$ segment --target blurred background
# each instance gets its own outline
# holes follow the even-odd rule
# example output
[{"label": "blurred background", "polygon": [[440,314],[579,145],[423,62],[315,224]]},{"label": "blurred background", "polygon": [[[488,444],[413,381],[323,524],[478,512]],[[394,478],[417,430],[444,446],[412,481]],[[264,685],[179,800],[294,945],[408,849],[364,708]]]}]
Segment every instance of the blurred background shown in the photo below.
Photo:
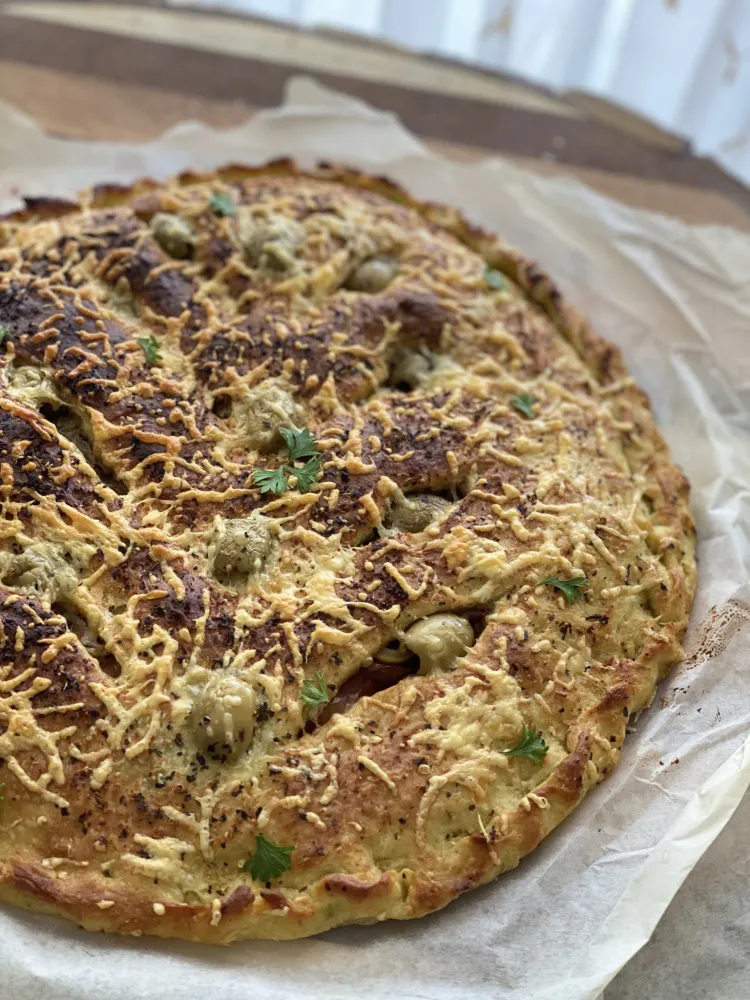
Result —
[{"label": "blurred background", "polygon": [[690,139],[696,152],[711,154],[736,176],[750,180],[750,0],[223,0],[222,7],[307,25],[327,25],[517,75],[556,90],[580,91],[610,100],[646,117],[672,133]]},{"label": "blurred background", "polygon": [[[498,154],[531,171],[572,177],[619,201],[697,224],[723,224],[750,231],[750,0],[9,0],[0,0],[0,99],[9,114],[24,113],[44,131],[70,140],[143,142],[154,139],[176,124],[193,119],[221,129],[239,126],[261,110],[282,104],[291,79],[302,74],[396,116],[431,150],[454,159],[475,160]],[[0,153],[12,154],[14,139],[6,124],[0,131]]]}]

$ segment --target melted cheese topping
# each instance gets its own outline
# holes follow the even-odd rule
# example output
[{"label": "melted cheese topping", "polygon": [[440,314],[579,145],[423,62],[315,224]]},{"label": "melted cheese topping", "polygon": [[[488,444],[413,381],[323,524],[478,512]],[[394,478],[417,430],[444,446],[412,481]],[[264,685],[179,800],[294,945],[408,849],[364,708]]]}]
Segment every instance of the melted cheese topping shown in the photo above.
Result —
[{"label": "melted cheese topping", "polygon": [[[330,875],[377,887],[384,873],[412,872],[432,887],[476,866],[476,842],[484,844],[486,873],[517,863],[522,828],[544,835],[616,761],[628,715],[648,703],[658,674],[677,657],[693,587],[692,538],[683,482],[669,462],[642,397],[610,351],[583,328],[535,266],[439,206],[420,206],[384,183],[352,175],[311,177],[284,166],[88,193],[79,207],[50,206],[48,218],[20,215],[0,223],[0,600],[0,776],[14,821],[3,835],[3,855],[45,858],[45,872],[92,880],[98,921],[118,920],[124,891],[146,898],[155,924],[169,924],[172,904],[192,908],[206,937],[237,919],[254,934],[266,918],[358,919],[356,898],[373,898],[370,918],[421,911],[417,887],[384,906],[375,889],[328,895]],[[443,671],[420,677],[408,653],[390,674],[377,657],[416,621],[432,615],[461,616],[464,638]],[[318,477],[302,492],[281,431],[307,427],[317,443]],[[292,847],[290,865],[264,886],[247,869],[261,835],[276,846]],[[435,514],[403,531],[389,514],[430,496]],[[508,753],[528,729],[541,734],[546,750],[540,761]],[[256,471],[284,465],[284,492],[260,491]],[[71,871],[57,871],[62,837],[69,846]],[[361,264],[385,284],[363,291]],[[570,595],[558,585],[577,579],[584,585]],[[216,210],[216,194],[227,196],[231,210]],[[96,851],[98,873],[85,869]]]}]

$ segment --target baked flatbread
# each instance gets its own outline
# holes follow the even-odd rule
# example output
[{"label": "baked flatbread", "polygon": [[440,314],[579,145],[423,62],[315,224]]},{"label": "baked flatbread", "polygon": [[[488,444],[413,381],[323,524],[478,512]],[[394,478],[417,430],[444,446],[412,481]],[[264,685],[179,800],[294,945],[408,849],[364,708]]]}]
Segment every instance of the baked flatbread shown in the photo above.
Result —
[{"label": "baked flatbread", "polygon": [[519,863],[617,763],[630,716],[649,705],[660,677],[678,660],[695,585],[694,538],[686,481],[670,460],[643,393],[632,383],[616,349],[590,331],[538,267],[446,206],[419,203],[389,181],[330,166],[306,173],[283,162],[89,191],[76,204],[42,199],[0,222],[0,782],[0,898],[33,909],[64,914],[89,929],[224,942],[247,937],[294,938],[342,924],[421,916]]}]

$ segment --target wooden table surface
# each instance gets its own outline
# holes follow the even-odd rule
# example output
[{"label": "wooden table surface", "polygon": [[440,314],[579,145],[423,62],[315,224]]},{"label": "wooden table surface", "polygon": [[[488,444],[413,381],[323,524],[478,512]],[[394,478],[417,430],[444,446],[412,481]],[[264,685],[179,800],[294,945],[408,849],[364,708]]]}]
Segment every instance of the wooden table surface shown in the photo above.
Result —
[{"label": "wooden table surface", "polygon": [[62,136],[100,140],[147,140],[183,118],[199,119],[215,126],[235,126],[259,108],[278,105],[288,76],[308,71],[323,82],[395,113],[437,151],[465,160],[499,153],[538,172],[572,175],[604,193],[640,208],[663,212],[697,224],[725,224],[750,231],[750,192],[710,161],[696,157],[682,140],[665,134],[617,108],[574,94],[559,97],[503,76],[442,59],[419,56],[372,41],[319,30],[313,32],[217,11],[165,7],[163,0],[26,2],[0,3],[0,98],[28,113],[45,129]]}]

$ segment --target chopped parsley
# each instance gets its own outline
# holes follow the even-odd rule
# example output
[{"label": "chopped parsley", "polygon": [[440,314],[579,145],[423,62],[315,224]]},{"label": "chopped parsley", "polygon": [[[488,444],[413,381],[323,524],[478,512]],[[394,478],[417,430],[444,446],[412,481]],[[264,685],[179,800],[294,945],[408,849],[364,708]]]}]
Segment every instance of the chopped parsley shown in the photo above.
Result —
[{"label": "chopped parsley", "polygon": [[[258,468],[253,471],[252,478],[253,485],[260,486],[262,492],[284,493],[289,488],[288,475],[295,476],[296,488],[301,492],[308,492],[316,480],[321,468],[321,461],[316,440],[307,428],[300,430],[283,428],[281,432],[289,453],[289,462],[273,470]],[[297,467],[292,463],[307,459],[303,466]]]},{"label": "chopped parsley", "polygon": [[521,736],[515,745],[510,749],[501,751],[507,756],[519,756],[526,757],[532,760],[537,764],[541,764],[549,748],[538,731],[533,727],[526,727],[524,724]]},{"label": "chopped parsley", "polygon": [[321,707],[330,701],[327,684],[322,674],[318,671],[315,676],[315,680],[308,679],[304,681],[301,691],[301,698],[309,708],[314,708]]},{"label": "chopped parsley", "polygon": [[150,367],[156,364],[160,364],[162,360],[159,348],[159,342],[152,334],[145,338],[136,338],[136,341],[144,352],[146,364]]},{"label": "chopped parsley", "polygon": [[209,200],[209,205],[213,212],[221,216],[231,216],[235,214],[235,205],[231,195],[219,193],[213,193]]},{"label": "chopped parsley", "polygon": [[557,577],[551,576],[539,582],[538,586],[549,585],[561,591],[569,604],[573,604],[583,591],[587,590],[587,582],[585,577],[576,577],[566,580]]},{"label": "chopped parsley", "polygon": [[279,846],[266,839],[262,834],[257,834],[256,841],[256,849],[253,855],[243,866],[242,870],[250,872],[253,879],[263,882],[268,882],[279,877],[285,871],[291,869],[291,855],[294,850],[293,846]]},{"label": "chopped parsley", "polygon": [[9,331],[9,328],[7,324],[0,324],[0,345],[4,341]]},{"label": "chopped parsley", "polygon": [[530,419],[534,417],[533,407],[536,401],[535,397],[527,393],[522,394],[511,397],[510,402],[513,407],[525,416]]},{"label": "chopped parsley", "polygon": [[507,286],[504,276],[498,271],[486,265],[484,272],[484,280],[488,287],[497,290],[504,290]]}]

